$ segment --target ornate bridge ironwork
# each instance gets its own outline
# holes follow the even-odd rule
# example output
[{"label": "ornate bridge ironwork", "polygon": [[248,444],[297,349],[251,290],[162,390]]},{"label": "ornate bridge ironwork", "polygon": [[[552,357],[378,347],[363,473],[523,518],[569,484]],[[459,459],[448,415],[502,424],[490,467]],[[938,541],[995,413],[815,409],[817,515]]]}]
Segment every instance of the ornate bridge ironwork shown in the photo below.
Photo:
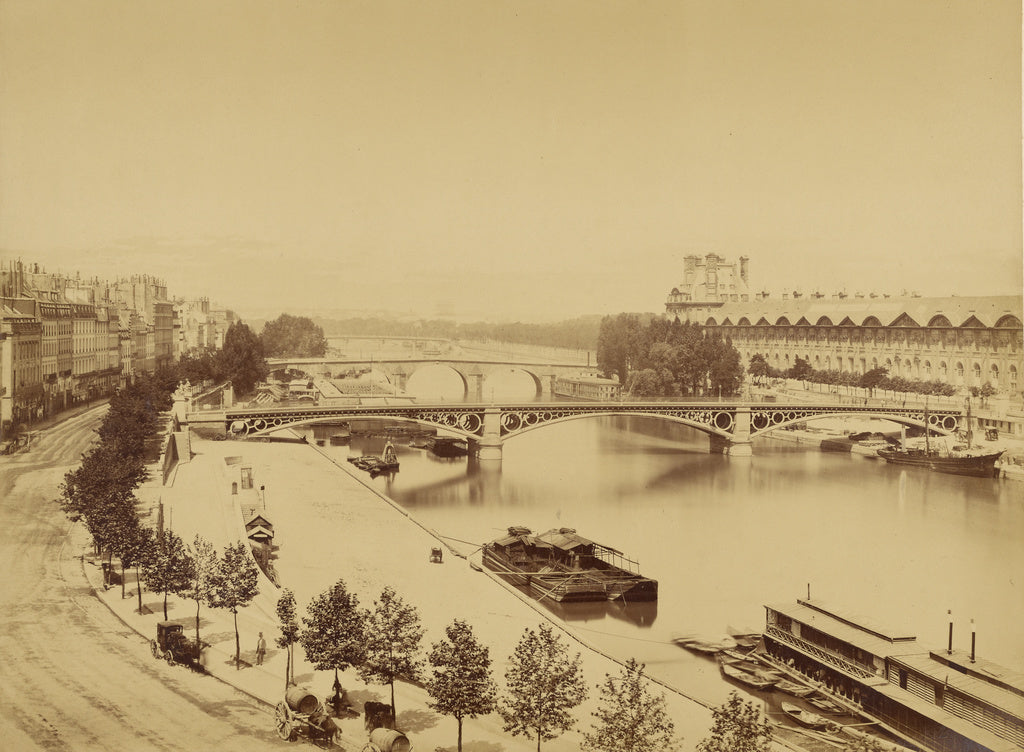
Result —
[{"label": "ornate bridge ironwork", "polygon": [[569,420],[604,415],[635,415],[658,417],[693,427],[708,434],[723,447],[749,445],[751,438],[778,429],[821,418],[850,416],[884,419],[911,426],[928,427],[933,433],[950,434],[960,429],[963,417],[958,410],[867,406],[820,404],[617,402],[534,402],[519,404],[471,404],[330,405],[298,407],[243,408],[189,413],[186,420],[192,425],[219,424],[228,434],[240,437],[253,437],[286,428],[341,419],[384,418],[407,420],[436,427],[474,441],[480,446],[499,448],[508,439],[539,427]]}]

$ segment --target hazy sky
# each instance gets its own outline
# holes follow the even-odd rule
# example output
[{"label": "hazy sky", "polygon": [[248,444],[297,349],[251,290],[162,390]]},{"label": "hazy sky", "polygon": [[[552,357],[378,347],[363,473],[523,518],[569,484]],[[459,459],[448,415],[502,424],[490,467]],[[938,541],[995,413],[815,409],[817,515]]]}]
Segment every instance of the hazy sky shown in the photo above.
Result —
[{"label": "hazy sky", "polygon": [[0,0],[0,254],[94,275],[148,272],[165,278],[174,295],[207,295],[245,315],[326,308],[386,308],[434,314],[441,306],[478,317],[552,319],[588,313],[661,310],[688,254],[749,255],[753,284],[780,293],[784,288],[1007,295],[1021,292],[1021,8],[1014,0],[568,1],[195,0]]}]

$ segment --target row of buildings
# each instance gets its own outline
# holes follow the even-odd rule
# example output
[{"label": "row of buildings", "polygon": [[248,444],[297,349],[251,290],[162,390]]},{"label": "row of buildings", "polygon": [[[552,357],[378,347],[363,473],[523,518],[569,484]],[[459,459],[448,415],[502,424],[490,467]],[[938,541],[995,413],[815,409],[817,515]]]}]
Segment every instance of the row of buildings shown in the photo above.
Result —
[{"label": "row of buildings", "polygon": [[912,380],[938,381],[967,389],[988,383],[999,393],[1019,399],[1023,388],[1021,369],[1024,364],[1024,303],[1021,296],[929,297],[906,295],[787,293],[776,299],[763,292],[754,292],[749,281],[749,260],[743,256],[735,264],[714,253],[701,258],[693,254],[684,258],[683,280],[667,295],[665,311],[668,316],[696,323],[730,338],[746,363],[755,354],[763,355],[771,366],[785,371],[799,359],[808,361],[814,370],[862,374],[874,368],[885,367],[890,375]]},{"label": "row of buildings", "polygon": [[12,260],[0,262],[0,441],[54,413],[89,400],[108,396],[132,380],[137,373],[151,373],[178,360],[183,352],[219,348],[235,314],[211,306],[208,299],[178,300],[170,298],[164,281],[144,275],[108,281],[47,272],[38,265]]}]

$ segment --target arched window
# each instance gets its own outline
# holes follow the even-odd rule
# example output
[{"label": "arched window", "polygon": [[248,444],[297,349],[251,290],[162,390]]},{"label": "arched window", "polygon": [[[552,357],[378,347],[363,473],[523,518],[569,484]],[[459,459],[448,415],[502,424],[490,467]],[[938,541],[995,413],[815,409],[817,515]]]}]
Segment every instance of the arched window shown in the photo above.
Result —
[{"label": "arched window", "polygon": [[999,370],[997,364],[993,363],[990,368],[990,381],[993,387],[998,387],[1000,383],[999,380]]},{"label": "arched window", "polygon": [[939,365],[939,379],[944,382],[945,382],[947,378],[947,365],[945,361],[941,361]]},{"label": "arched window", "polygon": [[981,367],[979,363],[975,363],[973,366],[973,380],[974,385],[980,385],[981,381]]},{"label": "arched window", "polygon": [[1009,377],[1009,386],[1012,391],[1016,391],[1017,385],[1017,375],[1018,375],[1016,366],[1012,365],[1008,369]]},{"label": "arched window", "polygon": [[964,382],[965,372],[964,365],[959,362],[956,365],[956,379],[958,384],[962,384]]},{"label": "arched window", "polygon": [[930,379],[932,375],[932,367],[930,361],[924,361],[924,374],[926,379]]}]

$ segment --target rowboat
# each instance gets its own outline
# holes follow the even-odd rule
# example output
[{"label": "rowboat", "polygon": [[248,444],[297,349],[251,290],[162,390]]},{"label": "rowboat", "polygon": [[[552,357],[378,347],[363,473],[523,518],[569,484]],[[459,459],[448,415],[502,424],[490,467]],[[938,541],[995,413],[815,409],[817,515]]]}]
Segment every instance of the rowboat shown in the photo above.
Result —
[{"label": "rowboat", "polygon": [[720,670],[724,676],[754,689],[762,691],[767,691],[771,690],[777,681],[777,679],[764,677],[745,671],[719,659]]},{"label": "rowboat", "polygon": [[712,637],[689,634],[687,635],[680,635],[672,637],[672,642],[681,647],[698,652],[711,655],[736,648],[738,643],[732,638],[727,636],[717,637]]},{"label": "rowboat", "polygon": [[784,713],[799,724],[805,727],[815,729],[825,728],[829,724],[828,720],[821,716],[812,712],[804,710],[793,704],[786,702],[781,702],[781,708]]}]

